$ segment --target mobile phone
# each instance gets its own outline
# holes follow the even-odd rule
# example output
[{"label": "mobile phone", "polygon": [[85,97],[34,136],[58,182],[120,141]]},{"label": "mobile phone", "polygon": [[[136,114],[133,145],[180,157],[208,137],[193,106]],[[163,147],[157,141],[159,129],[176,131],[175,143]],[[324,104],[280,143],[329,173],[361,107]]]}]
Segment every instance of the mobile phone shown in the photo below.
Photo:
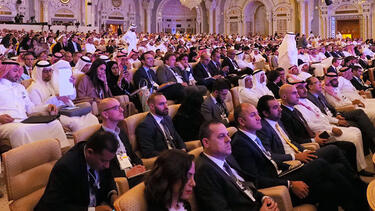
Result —
[{"label": "mobile phone", "polygon": [[319,138],[326,139],[328,139],[330,136],[327,131],[322,132],[320,135],[319,133]]}]

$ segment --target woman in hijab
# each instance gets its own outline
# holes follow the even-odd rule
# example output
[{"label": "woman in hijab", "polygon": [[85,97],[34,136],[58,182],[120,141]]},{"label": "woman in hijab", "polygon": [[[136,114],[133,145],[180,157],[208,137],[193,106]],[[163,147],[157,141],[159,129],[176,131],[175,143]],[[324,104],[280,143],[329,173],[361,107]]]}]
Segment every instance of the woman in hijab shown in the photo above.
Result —
[{"label": "woman in hijab", "polygon": [[123,95],[125,95],[123,94],[129,95],[132,90],[133,92],[133,87],[130,80],[128,80],[129,78],[129,73],[126,69],[121,71],[117,62],[115,61],[109,61],[107,64],[107,71],[106,69],[108,85],[111,91],[114,96]]}]

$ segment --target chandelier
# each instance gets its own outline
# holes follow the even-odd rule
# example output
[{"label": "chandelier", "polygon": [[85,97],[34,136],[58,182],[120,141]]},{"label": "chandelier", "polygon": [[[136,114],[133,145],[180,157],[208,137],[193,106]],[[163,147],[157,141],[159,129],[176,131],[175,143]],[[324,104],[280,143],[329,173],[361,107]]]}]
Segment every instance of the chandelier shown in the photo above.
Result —
[{"label": "chandelier", "polygon": [[190,9],[190,10],[195,7],[196,7],[200,4],[202,0],[180,0],[181,4],[186,7]]}]

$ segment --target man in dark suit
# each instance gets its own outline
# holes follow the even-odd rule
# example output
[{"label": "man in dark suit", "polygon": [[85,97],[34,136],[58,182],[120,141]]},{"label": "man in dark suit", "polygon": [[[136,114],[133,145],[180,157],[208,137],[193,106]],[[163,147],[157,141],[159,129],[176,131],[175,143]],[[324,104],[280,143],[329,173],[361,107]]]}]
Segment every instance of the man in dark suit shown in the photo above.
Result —
[{"label": "man in dark suit", "polygon": [[210,72],[213,76],[220,75],[224,77],[227,76],[229,70],[229,66],[226,66],[222,68],[220,61],[220,53],[218,50],[214,50],[211,55],[211,59],[208,65],[208,67]]},{"label": "man in dark suit", "polygon": [[[110,164],[110,168],[114,177],[131,177],[142,173],[146,171],[146,170],[141,159],[137,156],[133,150],[126,133],[123,129],[118,127],[119,122],[124,120],[124,110],[121,106],[119,102],[114,98],[106,98],[101,100],[98,106],[99,111],[102,121],[102,126],[100,130],[110,132],[114,134],[118,142],[119,147],[116,153],[116,157],[112,160]],[[137,185],[133,183],[129,185],[132,186]]]},{"label": "man in dark suit", "polygon": [[224,79],[217,79],[213,85],[211,94],[205,99],[201,106],[201,113],[205,121],[209,121],[214,119],[221,122],[227,126],[229,125],[229,112],[227,107],[224,101],[225,101],[226,98],[229,91],[230,86],[228,81]]},{"label": "man in dark suit", "polygon": [[371,121],[365,112],[361,109],[354,109],[350,111],[345,111],[340,113],[330,104],[328,102],[325,97],[322,93],[322,87],[320,81],[315,77],[311,77],[306,79],[308,92],[307,98],[319,108],[321,112],[327,115],[332,118],[332,121],[340,126],[351,126],[358,127],[361,131],[363,138],[364,143],[363,146],[365,155],[369,154],[369,148],[374,149],[375,135],[375,129]]},{"label": "man in dark suit", "polygon": [[213,210],[217,211],[224,210],[248,211],[269,210],[277,210],[277,205],[272,198],[268,197],[257,191],[254,185],[255,178],[250,175],[243,172],[239,167],[236,161],[232,158],[230,140],[226,127],[221,123],[217,121],[211,121],[203,124],[200,129],[200,136],[204,151],[200,154],[196,162],[196,169],[195,180],[197,184],[195,188],[195,195],[197,199],[197,203],[200,210]]},{"label": "man in dark suit", "polygon": [[67,51],[71,52],[72,54],[76,52],[81,52],[81,47],[79,43],[78,42],[78,36],[74,34],[73,34],[71,38],[68,42]]},{"label": "man in dark suit", "polygon": [[210,89],[212,88],[212,85],[216,79],[221,78],[222,76],[212,71],[208,66],[210,62],[210,57],[207,53],[203,53],[200,58],[200,62],[195,65],[192,70],[193,71],[193,75],[195,79],[199,85],[203,85]]},{"label": "man in dark suit", "polygon": [[58,160],[52,170],[44,193],[34,210],[38,211],[46,211],[55,210],[59,211],[72,210],[104,210],[109,211],[113,209],[113,203],[117,196],[116,186],[113,177],[109,168],[110,162],[115,156],[118,147],[118,143],[112,133],[102,131],[98,131],[85,142],[78,143]]},{"label": "man in dark suit", "polygon": [[282,81],[281,80],[280,74],[278,70],[279,69],[277,69],[269,71],[266,75],[267,77],[267,82],[266,86],[271,90],[275,97],[275,98],[279,99],[280,98],[279,94],[279,90],[280,88],[278,84]]},{"label": "man in dark suit", "polygon": [[139,87],[147,86],[152,93],[155,89],[163,93],[168,100],[173,100],[177,102],[181,102],[184,97],[184,92],[183,87],[181,84],[173,82],[169,82],[161,84],[157,84],[157,77],[154,71],[150,68],[154,66],[154,55],[150,51],[143,53],[140,57],[140,61],[142,62],[142,66],[134,73],[133,79],[135,87]]},{"label": "man in dark suit", "polygon": [[[371,82],[369,81],[364,82],[361,77],[363,72],[363,70],[361,66],[356,65],[352,67],[352,74],[353,76],[351,80],[350,80],[353,86],[358,90],[363,92],[367,90],[370,90],[373,97],[375,97],[375,90],[371,84]],[[360,93],[363,94],[365,93]]]},{"label": "man in dark suit", "polygon": [[163,94],[159,93],[154,93],[149,97],[147,102],[150,110],[143,122],[136,127],[136,134],[137,142],[139,145],[141,153],[144,158],[148,158],[152,157],[157,156],[163,151],[169,149],[181,149],[186,151],[186,147],[184,142],[180,136],[177,132],[174,127],[171,119],[168,115],[168,108],[167,101]]},{"label": "man in dark suit", "polygon": [[[233,136],[232,147],[232,153],[242,169],[247,173],[253,175],[257,178],[267,179],[269,181],[268,186],[281,185],[287,186],[290,190],[293,204],[296,205],[302,203],[319,203],[319,210],[336,210],[338,205],[345,207],[344,209],[352,210],[359,206],[363,207],[367,207],[363,192],[359,196],[359,191],[352,189],[358,184],[351,184],[346,177],[342,175],[328,163],[323,159],[317,159],[312,162],[309,162],[300,168],[286,174],[282,176],[281,172],[289,168],[286,164],[273,159],[271,154],[263,145],[261,140],[257,137],[256,132],[262,129],[261,119],[258,114],[257,110],[253,105],[244,103],[235,109],[235,118],[236,122],[239,126],[239,131]],[[263,186],[256,186],[259,188]]]},{"label": "man in dark suit", "polygon": [[341,59],[337,57],[336,57],[332,59],[332,65],[327,69],[327,73],[331,72],[338,73],[338,68],[341,62]]},{"label": "man in dark suit", "polygon": [[247,69],[241,70],[239,66],[235,59],[236,53],[237,52],[233,49],[229,49],[227,52],[227,57],[224,58],[221,67],[222,65],[222,69],[223,68],[227,66],[229,67],[229,71],[228,72],[229,74],[238,75],[248,74],[252,74],[252,70],[251,69]]}]

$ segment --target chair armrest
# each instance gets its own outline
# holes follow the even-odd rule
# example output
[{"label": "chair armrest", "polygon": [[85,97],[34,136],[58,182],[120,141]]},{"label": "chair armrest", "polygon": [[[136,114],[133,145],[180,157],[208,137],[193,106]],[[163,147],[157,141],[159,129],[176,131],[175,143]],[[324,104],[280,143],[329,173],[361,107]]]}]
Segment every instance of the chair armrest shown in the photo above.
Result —
[{"label": "chair armrest", "polygon": [[114,178],[118,192],[118,196],[122,195],[123,194],[129,190],[129,186],[127,178],[123,177],[116,177]]},{"label": "chair armrest", "polygon": [[355,106],[353,105],[347,105],[349,106],[336,107],[335,109],[339,112],[346,112],[350,111],[355,110]]},{"label": "chair armrest", "polygon": [[153,165],[157,158],[156,155],[155,157],[149,158],[143,158],[141,159],[143,163],[143,164],[146,168],[148,170],[152,169]]},{"label": "chair armrest", "polygon": [[286,186],[275,186],[269,188],[259,189],[259,191],[263,193],[263,194],[271,197],[277,202],[279,210],[286,211],[293,210],[293,208],[289,192]]},{"label": "chair armrest", "polygon": [[320,149],[320,145],[317,143],[304,143],[306,144],[301,144],[304,148],[315,151],[319,149]]},{"label": "chair armrest", "polygon": [[194,140],[196,141],[191,141],[185,142],[186,148],[188,152],[202,146],[200,140]]}]

